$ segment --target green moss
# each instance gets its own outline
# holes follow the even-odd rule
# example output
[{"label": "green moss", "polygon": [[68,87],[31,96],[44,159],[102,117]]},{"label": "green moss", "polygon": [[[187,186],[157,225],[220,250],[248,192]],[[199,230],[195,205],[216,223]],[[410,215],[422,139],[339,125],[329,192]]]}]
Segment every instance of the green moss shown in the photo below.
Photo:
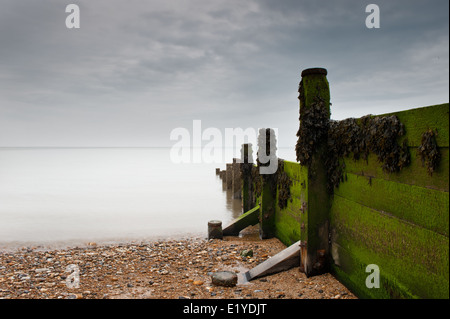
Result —
[{"label": "green moss", "polygon": [[[303,77],[301,83],[299,84],[300,102],[304,101],[305,105],[309,105],[313,103],[318,96],[321,100],[330,101],[330,95],[329,84],[326,78],[323,74],[311,74]],[[303,100],[300,98],[303,93]]]},{"label": "green moss", "polygon": [[331,266],[331,272],[334,276],[357,296],[364,299],[392,299],[390,298],[415,299],[419,297],[413,294],[408,288],[400,283],[394,278],[384,271],[384,269],[380,268],[380,288],[368,288],[365,284],[366,279],[369,274],[365,271],[368,264],[360,260],[353,254],[335,243],[333,248],[340,257],[341,265],[333,264]]},{"label": "green moss", "polygon": [[[308,191],[307,182],[308,175],[307,168],[297,163],[286,161],[284,161],[283,171],[289,176],[292,181],[292,185],[290,187],[291,196],[287,203],[286,207],[282,208],[279,206],[276,207],[276,214],[275,221],[276,237],[286,245],[288,246],[301,239],[306,240],[307,236],[305,223],[307,223],[307,211],[306,213]],[[304,226],[302,232],[302,222]]]},{"label": "green moss", "polygon": [[261,239],[271,238],[275,236],[275,222],[276,200],[276,193],[274,197],[272,190],[272,185],[268,183],[263,182],[262,189],[261,201],[260,218],[260,235]]},{"label": "green moss", "polygon": [[336,195],[377,210],[386,212],[394,216],[435,232],[448,236],[449,234],[449,193],[445,192],[417,186],[389,181],[380,178],[376,178],[347,173],[347,183],[342,183],[339,188],[335,191]]},{"label": "green moss", "polygon": [[[363,264],[377,264],[389,280],[391,290],[395,291],[407,286],[410,294],[425,298],[449,298],[449,238],[393,217],[382,212],[377,211],[345,199],[336,195],[331,210],[332,244],[341,246],[351,253],[351,255]],[[346,269],[347,274],[358,270]],[[334,259],[339,261],[340,256],[333,256]],[[362,286],[364,282],[355,284]]]}]

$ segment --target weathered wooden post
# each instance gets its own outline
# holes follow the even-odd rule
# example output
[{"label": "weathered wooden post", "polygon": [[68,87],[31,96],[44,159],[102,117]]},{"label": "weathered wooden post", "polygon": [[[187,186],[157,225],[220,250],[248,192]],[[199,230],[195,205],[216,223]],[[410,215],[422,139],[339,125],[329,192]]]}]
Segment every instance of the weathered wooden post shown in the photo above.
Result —
[{"label": "weathered wooden post", "polygon": [[253,156],[252,143],[245,143],[247,144],[242,144],[241,149],[241,161],[240,159],[241,165],[240,167],[241,171],[241,179],[242,201],[243,213],[247,212],[253,208],[252,201],[253,196],[252,191],[253,193],[252,180],[252,169],[254,165]]},{"label": "weathered wooden post", "polygon": [[223,233],[222,226],[222,222],[218,220],[212,220],[208,222],[208,239],[223,239]]},{"label": "weathered wooden post", "polygon": [[266,239],[271,238],[275,236],[275,221],[277,185],[276,173],[278,168],[278,159],[276,155],[276,139],[274,130],[268,128],[266,129],[260,129],[258,140],[258,156],[257,160],[258,164],[258,168],[262,178],[260,220],[260,239]]},{"label": "weathered wooden post", "polygon": [[232,171],[232,198],[235,199],[241,199],[241,171],[240,166],[241,164],[237,158],[233,158]]},{"label": "weathered wooden post", "polygon": [[301,74],[302,78],[299,87],[300,113],[300,127],[297,134],[298,140],[296,148],[298,161],[308,167],[308,201],[302,204],[301,223],[301,268],[308,277],[325,272],[328,265],[329,247],[329,213],[330,205],[329,194],[327,190],[327,169],[325,164],[330,112],[330,97],[329,84],[326,77],[328,70],[321,68],[304,69]]},{"label": "weathered wooden post", "polygon": [[227,165],[226,163],[226,188],[230,190],[231,190],[232,186],[232,163],[228,163]]}]

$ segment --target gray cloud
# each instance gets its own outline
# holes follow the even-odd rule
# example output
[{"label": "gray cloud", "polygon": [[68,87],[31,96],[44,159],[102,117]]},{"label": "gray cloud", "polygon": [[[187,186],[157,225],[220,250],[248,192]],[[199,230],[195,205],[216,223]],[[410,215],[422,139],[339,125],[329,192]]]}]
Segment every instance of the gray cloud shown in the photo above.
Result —
[{"label": "gray cloud", "polygon": [[448,49],[448,1],[378,1],[381,11],[381,28],[376,30],[365,29],[365,3],[350,1],[271,1],[265,0],[233,1],[129,1],[117,0],[75,1],[81,8],[81,27],[78,31],[65,29],[65,3],[56,0],[30,1],[3,0],[0,17],[0,146],[147,146],[170,145],[169,136],[171,130],[180,126],[191,127],[193,119],[201,119],[206,127],[278,127],[280,131],[279,143],[288,147],[295,144],[298,116],[297,87],[302,69],[318,65],[328,69],[333,103],[332,116],[338,119],[371,113],[376,114],[448,101],[449,54]]}]

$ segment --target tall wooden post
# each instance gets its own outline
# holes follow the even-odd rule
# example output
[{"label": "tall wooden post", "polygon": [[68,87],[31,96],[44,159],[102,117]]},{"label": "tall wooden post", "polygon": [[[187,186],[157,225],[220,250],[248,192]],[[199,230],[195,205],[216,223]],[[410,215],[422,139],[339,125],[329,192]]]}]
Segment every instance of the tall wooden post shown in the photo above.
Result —
[{"label": "tall wooden post", "polygon": [[[260,218],[260,239],[267,239],[275,236],[275,217],[276,207],[277,185],[276,173],[278,168],[278,159],[276,155],[276,139],[274,129],[260,129],[258,140],[258,168],[260,171],[262,184],[261,195]],[[268,168],[273,167],[273,170]]]},{"label": "tall wooden post", "polygon": [[233,166],[232,168],[232,163],[227,163],[226,166],[226,186],[227,190],[231,190],[232,188],[232,172]]},{"label": "tall wooden post", "polygon": [[308,182],[308,201],[302,205],[301,224],[301,268],[308,277],[327,271],[329,251],[329,217],[330,201],[327,189],[327,169],[325,165],[325,157],[327,145],[328,123],[330,116],[330,97],[329,84],[326,77],[328,70],[320,68],[302,70],[302,77],[299,88],[300,110],[300,128],[303,122],[312,130],[306,133],[307,138],[303,137],[302,143],[309,143],[314,145],[309,155],[308,164],[309,171]]},{"label": "tall wooden post", "polygon": [[243,209],[243,213],[247,212],[253,208],[253,198],[252,175],[252,169],[254,165],[253,156],[252,143],[245,143],[247,144],[242,144],[241,149],[241,158],[240,162],[241,174],[242,205]]},{"label": "tall wooden post", "polygon": [[238,158],[233,158],[232,171],[232,198],[235,199],[241,199],[241,164]]}]

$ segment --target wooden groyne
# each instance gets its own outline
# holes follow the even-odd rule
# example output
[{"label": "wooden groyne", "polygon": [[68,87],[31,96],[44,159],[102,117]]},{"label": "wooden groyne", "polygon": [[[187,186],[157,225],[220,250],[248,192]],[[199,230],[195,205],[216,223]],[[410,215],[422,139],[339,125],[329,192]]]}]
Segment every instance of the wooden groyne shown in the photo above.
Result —
[{"label": "wooden groyne", "polygon": [[[357,295],[364,298],[449,298],[449,103],[387,114],[366,116],[338,121],[330,121],[330,93],[326,69],[317,68],[303,70],[299,87],[300,119],[296,149],[297,162],[279,160],[277,172],[268,176],[260,175],[258,161],[251,164],[244,163],[246,158],[253,156],[251,145],[243,145],[243,155],[240,160],[240,182],[231,177],[231,188],[240,186],[240,194],[243,204],[243,213],[252,210],[252,223],[257,216],[261,238],[277,237],[288,246],[298,242],[300,249],[300,269],[309,276],[330,272]],[[234,164],[228,164],[226,173],[219,171],[220,178],[228,180]]]}]

